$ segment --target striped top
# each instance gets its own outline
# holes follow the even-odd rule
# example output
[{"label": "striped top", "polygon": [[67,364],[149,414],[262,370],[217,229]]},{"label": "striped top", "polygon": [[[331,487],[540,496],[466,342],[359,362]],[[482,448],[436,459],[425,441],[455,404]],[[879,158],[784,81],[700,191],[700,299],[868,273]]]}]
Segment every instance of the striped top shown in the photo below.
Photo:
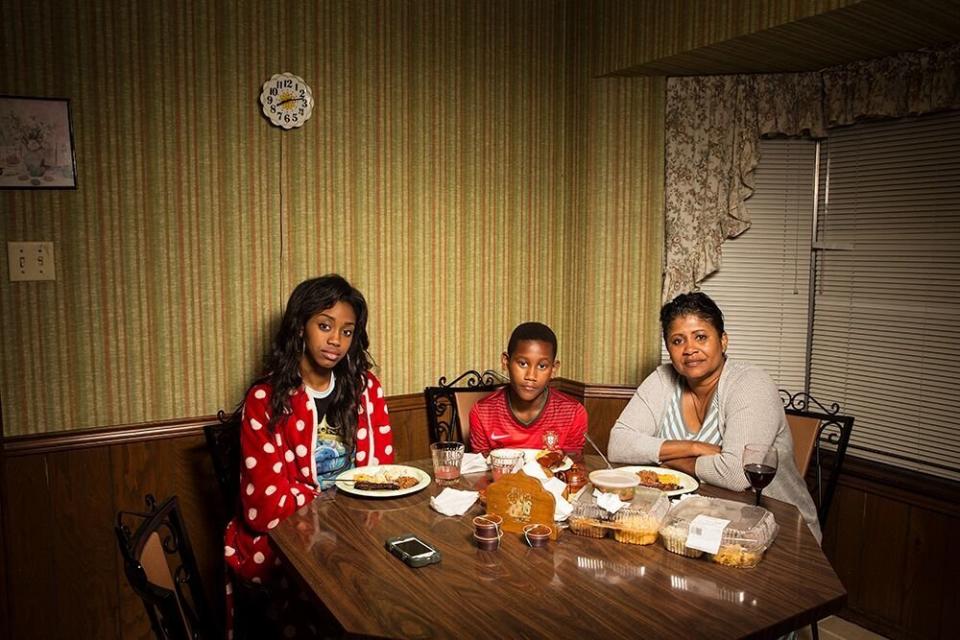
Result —
[{"label": "striped top", "polygon": [[695,433],[689,430],[683,418],[682,411],[682,397],[685,385],[678,384],[665,411],[660,423],[656,436],[668,440],[679,440],[698,441],[721,446],[723,440],[720,428],[720,418],[718,394],[714,393],[699,431]]}]

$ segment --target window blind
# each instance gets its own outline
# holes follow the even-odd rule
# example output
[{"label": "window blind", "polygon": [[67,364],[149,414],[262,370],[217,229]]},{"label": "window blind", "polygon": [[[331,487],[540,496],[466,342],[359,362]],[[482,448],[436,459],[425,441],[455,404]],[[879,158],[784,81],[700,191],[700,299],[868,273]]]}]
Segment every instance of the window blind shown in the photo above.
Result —
[{"label": "window blind", "polygon": [[[741,235],[724,243],[721,268],[702,282],[701,290],[713,298],[723,312],[729,340],[728,353],[730,357],[751,362],[763,368],[780,387],[795,392],[804,389],[807,352],[810,248],[814,200],[816,145],[810,140],[777,139],[760,141],[760,162],[755,174],[755,193],[746,203],[751,217],[751,227]],[[670,362],[664,346],[661,354],[664,362]]]},{"label": "window blind", "polygon": [[960,382],[960,111],[909,119],[865,124],[835,130],[821,143],[815,292],[810,367],[810,392],[819,399],[839,402],[846,413],[856,417],[850,445],[852,454],[952,479],[960,479],[960,428],[957,417]]}]

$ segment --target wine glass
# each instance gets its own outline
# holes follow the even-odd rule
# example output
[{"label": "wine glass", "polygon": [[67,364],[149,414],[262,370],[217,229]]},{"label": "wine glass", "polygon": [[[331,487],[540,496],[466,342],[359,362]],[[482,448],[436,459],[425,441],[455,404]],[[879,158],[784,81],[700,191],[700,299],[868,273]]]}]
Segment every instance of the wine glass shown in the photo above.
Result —
[{"label": "wine glass", "polygon": [[742,462],[745,475],[756,494],[756,505],[759,505],[762,491],[773,479],[776,473],[778,465],[778,451],[773,445],[759,444],[747,444],[744,448]]}]

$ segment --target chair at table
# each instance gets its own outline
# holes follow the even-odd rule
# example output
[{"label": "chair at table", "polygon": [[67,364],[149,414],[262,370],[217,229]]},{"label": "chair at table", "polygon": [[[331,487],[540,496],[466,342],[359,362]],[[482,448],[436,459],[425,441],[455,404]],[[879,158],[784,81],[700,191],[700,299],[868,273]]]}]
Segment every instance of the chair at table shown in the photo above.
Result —
[{"label": "chair at table", "polygon": [[[807,393],[801,392],[793,394],[780,389],[781,398],[793,438],[797,466],[802,476],[806,477],[810,463],[813,463],[813,487],[811,491],[816,503],[821,530],[825,530],[827,518],[846,452],[854,421],[853,417],[840,414],[840,405],[834,403],[828,408]],[[823,448],[824,442],[831,447]]]},{"label": "chair at table", "polygon": [[146,495],[147,512],[122,511],[118,513],[115,528],[128,582],[143,602],[155,636],[161,640],[217,638],[221,633],[210,613],[176,495],[158,505],[153,495]]},{"label": "chair at table", "polygon": [[224,506],[227,521],[229,521],[237,511],[239,499],[240,465],[241,454],[240,439],[241,413],[237,412],[228,415],[221,409],[218,413],[218,423],[205,425],[204,432]]},{"label": "chair at table", "polygon": [[507,380],[495,371],[487,370],[482,373],[469,369],[448,383],[446,377],[440,377],[437,386],[426,387],[424,393],[426,399],[430,441],[453,440],[464,442],[466,449],[470,451],[469,414],[474,404],[505,384]]}]

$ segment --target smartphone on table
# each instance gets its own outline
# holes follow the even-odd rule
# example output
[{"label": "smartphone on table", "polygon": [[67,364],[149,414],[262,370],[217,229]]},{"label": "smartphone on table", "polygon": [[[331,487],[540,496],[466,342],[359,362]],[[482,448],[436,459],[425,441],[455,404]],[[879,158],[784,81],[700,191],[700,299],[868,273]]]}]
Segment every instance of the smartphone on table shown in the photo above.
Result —
[{"label": "smartphone on table", "polygon": [[439,551],[413,534],[407,534],[388,538],[385,543],[386,549],[411,567],[420,567],[430,564],[440,562],[441,558]]}]

